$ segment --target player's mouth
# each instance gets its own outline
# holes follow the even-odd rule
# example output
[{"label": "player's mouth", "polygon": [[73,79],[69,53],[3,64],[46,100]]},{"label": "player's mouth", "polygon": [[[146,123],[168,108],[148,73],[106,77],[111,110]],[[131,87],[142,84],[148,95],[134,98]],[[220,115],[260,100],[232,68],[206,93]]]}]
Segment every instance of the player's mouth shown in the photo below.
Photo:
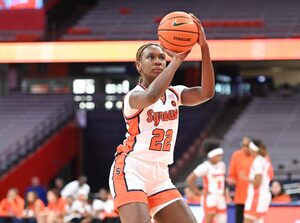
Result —
[{"label": "player's mouth", "polygon": [[161,68],[154,68],[153,71],[155,73],[161,73],[163,69]]}]

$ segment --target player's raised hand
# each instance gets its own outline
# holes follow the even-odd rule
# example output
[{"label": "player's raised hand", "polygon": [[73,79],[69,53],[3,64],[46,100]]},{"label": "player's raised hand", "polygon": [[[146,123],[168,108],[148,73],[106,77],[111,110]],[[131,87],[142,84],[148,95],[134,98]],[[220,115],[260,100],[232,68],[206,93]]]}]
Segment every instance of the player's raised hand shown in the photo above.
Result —
[{"label": "player's raised hand", "polygon": [[207,41],[204,29],[200,21],[196,16],[191,13],[190,14],[193,18],[195,23],[198,27],[199,33],[198,44],[202,47],[206,46],[208,44]]},{"label": "player's raised hand", "polygon": [[183,61],[191,51],[191,50],[181,53],[176,53],[178,52],[171,51],[167,49],[165,49],[166,52],[171,58],[176,57],[182,60]]}]

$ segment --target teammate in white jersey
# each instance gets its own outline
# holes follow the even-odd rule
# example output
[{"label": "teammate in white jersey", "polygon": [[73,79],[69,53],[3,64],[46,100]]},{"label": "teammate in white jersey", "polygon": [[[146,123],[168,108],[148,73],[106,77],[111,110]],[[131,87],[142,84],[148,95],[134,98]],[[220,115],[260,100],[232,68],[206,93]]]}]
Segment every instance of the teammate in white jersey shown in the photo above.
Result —
[{"label": "teammate in white jersey", "polygon": [[[227,221],[226,207],[225,188],[225,179],[226,167],[224,162],[222,161],[223,149],[219,148],[219,144],[211,141],[206,141],[205,147],[207,155],[207,160],[197,166],[189,175],[186,180],[189,186],[195,193],[199,195],[203,194],[202,199],[202,204],[204,209],[205,215],[205,222],[208,223],[216,222],[217,223],[226,223]],[[196,184],[196,179],[201,177],[203,181],[203,193],[201,192]]]},{"label": "teammate in white jersey", "polygon": [[214,96],[214,73],[207,42],[203,28],[198,18],[193,18],[199,29],[199,38],[198,43],[201,47],[202,57],[202,86],[191,87],[179,86],[169,87],[176,71],[189,53],[177,53],[165,50],[172,59],[167,66],[165,52],[158,44],[145,44],[138,49],[136,56],[136,67],[141,76],[140,83],[124,97],[123,111],[127,129],[126,138],[122,144],[118,146],[116,156],[110,172],[110,187],[114,200],[115,207],[119,213],[122,223],[150,223],[150,215],[157,222],[180,222],[188,223],[197,221],[180,194],[171,181],[169,176],[168,165],[173,162],[173,152],[176,139],[180,105],[194,106],[203,103]]},{"label": "teammate in white jersey", "polygon": [[250,154],[255,157],[250,170],[249,176],[247,176],[242,172],[240,176],[245,179],[249,181],[249,183],[245,205],[244,212],[244,223],[250,223],[257,222],[261,223],[264,222],[263,218],[268,209],[271,202],[271,194],[269,189],[270,181],[273,176],[272,166],[270,161],[261,155],[263,149],[264,151],[264,146],[260,140],[253,140],[249,145]]}]

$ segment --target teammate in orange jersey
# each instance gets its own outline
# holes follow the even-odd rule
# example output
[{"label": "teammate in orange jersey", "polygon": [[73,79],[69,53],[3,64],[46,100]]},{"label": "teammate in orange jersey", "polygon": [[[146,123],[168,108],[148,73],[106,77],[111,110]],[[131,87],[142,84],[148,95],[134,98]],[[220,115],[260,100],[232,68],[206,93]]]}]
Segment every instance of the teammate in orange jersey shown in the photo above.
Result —
[{"label": "teammate in orange jersey", "polygon": [[247,196],[244,209],[244,223],[249,223],[258,222],[262,223],[264,216],[268,209],[271,202],[271,194],[269,188],[270,181],[273,174],[269,171],[271,164],[266,158],[262,156],[260,151],[265,148],[260,140],[254,140],[249,143],[249,149],[250,153],[254,158],[253,162],[251,166],[249,174],[247,176],[244,171],[240,173],[240,177],[248,181],[249,183],[247,191]]},{"label": "teammate in orange jersey", "polygon": [[241,144],[241,148],[234,152],[233,153],[229,164],[229,168],[227,182],[231,185],[235,185],[235,193],[234,197],[235,209],[235,222],[238,223],[243,223],[244,204],[245,204],[246,199],[247,195],[248,181],[240,177],[240,173],[241,171],[248,175],[254,158],[255,157],[251,156],[249,151],[248,146],[251,140],[250,141],[249,137],[244,137],[242,140]]},{"label": "teammate in orange jersey", "polygon": [[226,223],[227,221],[226,207],[225,186],[225,179],[226,167],[224,162],[222,161],[223,149],[219,148],[219,144],[212,141],[213,142],[207,142],[205,148],[208,159],[202,163],[197,166],[189,175],[186,180],[191,189],[197,194],[200,195],[201,193],[197,186],[195,182],[198,177],[202,177],[203,181],[203,195],[202,204],[204,209],[205,215],[205,223],[212,223],[214,222],[219,223]]},{"label": "teammate in orange jersey", "polygon": [[196,219],[169,177],[168,165],[173,163],[173,152],[177,133],[180,105],[193,106],[198,105],[212,98],[214,94],[214,73],[207,42],[203,28],[198,19],[193,17],[199,29],[199,43],[202,53],[202,85],[190,88],[183,86],[170,86],[175,73],[190,52],[180,54],[166,50],[168,55],[172,58],[169,64],[166,63],[165,52],[158,44],[145,44],[138,49],[136,56],[136,67],[141,76],[140,83],[124,97],[123,110],[127,128],[126,138],[122,145],[118,146],[115,160],[112,166],[110,176],[110,189],[113,196],[115,206],[120,216],[122,223],[150,223],[150,215],[158,223],[164,222],[195,223]]}]

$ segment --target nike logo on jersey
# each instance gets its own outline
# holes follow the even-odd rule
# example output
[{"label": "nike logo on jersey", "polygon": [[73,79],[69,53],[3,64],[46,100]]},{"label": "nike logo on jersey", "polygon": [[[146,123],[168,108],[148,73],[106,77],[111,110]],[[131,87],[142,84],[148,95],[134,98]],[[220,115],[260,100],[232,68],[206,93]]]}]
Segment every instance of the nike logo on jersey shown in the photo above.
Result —
[{"label": "nike logo on jersey", "polygon": [[178,109],[165,111],[166,112],[155,112],[151,109],[150,108],[147,112],[147,117],[148,115],[147,122],[149,123],[153,121],[154,122],[154,126],[158,126],[160,122],[161,121],[165,121],[174,120],[178,118]]},{"label": "nike logo on jersey", "polygon": [[181,22],[177,23],[176,19],[175,21],[174,19],[173,24],[174,27],[183,25],[187,24],[191,24],[194,22]]}]

